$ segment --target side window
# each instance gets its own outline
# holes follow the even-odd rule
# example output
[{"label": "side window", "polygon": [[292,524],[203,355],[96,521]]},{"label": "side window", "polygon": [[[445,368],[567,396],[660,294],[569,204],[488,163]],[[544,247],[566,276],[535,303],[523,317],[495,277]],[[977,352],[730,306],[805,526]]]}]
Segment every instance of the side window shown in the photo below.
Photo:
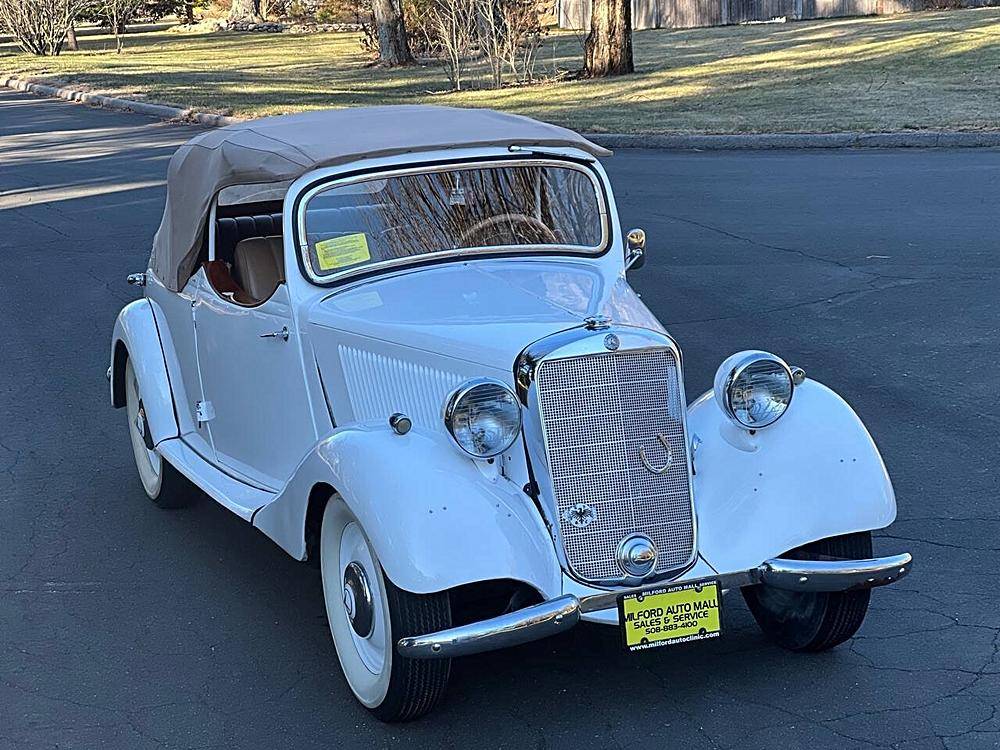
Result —
[{"label": "side window", "polygon": [[233,303],[246,306],[254,306],[265,302],[285,280],[284,273],[282,222],[282,202],[274,201],[223,205],[220,198],[214,224],[214,257],[204,264],[209,283],[220,296]]}]

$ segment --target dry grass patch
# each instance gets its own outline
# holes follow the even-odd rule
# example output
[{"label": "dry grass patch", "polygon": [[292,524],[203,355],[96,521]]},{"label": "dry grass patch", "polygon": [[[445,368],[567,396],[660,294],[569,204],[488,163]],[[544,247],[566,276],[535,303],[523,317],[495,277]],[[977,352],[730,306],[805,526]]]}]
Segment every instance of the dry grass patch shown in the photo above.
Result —
[{"label": "dry grass patch", "polygon": [[553,34],[540,54],[544,73],[554,78],[539,85],[495,91],[448,92],[444,73],[436,64],[392,71],[371,67],[359,51],[355,35],[227,34],[200,35],[160,31],[129,36],[125,55],[115,55],[113,37],[82,38],[83,51],[54,58],[33,58],[0,44],[0,70],[59,79],[103,91],[252,116],[314,108],[413,102],[495,107],[534,116],[586,131],[619,132],[788,132],[893,131],[908,129],[983,129],[1000,127],[1000,8],[678,31],[646,31],[635,34],[637,75],[597,81],[555,79],[556,75],[582,66],[582,36],[570,33]]}]

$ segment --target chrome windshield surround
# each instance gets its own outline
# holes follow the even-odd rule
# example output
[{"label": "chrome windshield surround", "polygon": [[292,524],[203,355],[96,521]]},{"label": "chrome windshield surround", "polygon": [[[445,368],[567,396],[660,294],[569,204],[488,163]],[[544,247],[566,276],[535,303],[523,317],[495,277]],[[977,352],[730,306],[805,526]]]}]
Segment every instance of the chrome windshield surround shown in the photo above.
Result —
[{"label": "chrome windshield surround", "polygon": [[[485,255],[555,255],[566,254],[596,256],[603,254],[610,247],[610,216],[605,188],[597,171],[575,159],[559,158],[553,154],[552,158],[517,158],[492,156],[440,164],[433,164],[393,169],[378,169],[340,178],[334,176],[307,189],[296,202],[296,214],[294,218],[298,241],[296,249],[302,269],[311,282],[324,286],[344,279],[443,259]],[[594,188],[599,205],[601,237],[598,244],[592,247],[572,245],[521,245],[478,247],[442,250],[353,267],[338,273],[323,275],[316,273],[312,266],[308,245],[305,216],[310,202],[318,193],[335,188],[383,178],[475,168],[497,166],[549,166],[575,170],[586,175]]]},{"label": "chrome windshield surround", "polygon": [[[522,352],[515,364],[514,377],[518,397],[524,407],[523,429],[529,463],[537,490],[537,498],[550,531],[561,567],[572,578],[589,586],[609,587],[669,580],[683,574],[697,559],[697,523],[686,415],[687,402],[685,397],[680,353],[674,341],[662,332],[640,328],[613,325],[596,331],[583,327],[566,330],[540,340]],[[581,358],[634,356],[648,353],[652,356],[662,353],[672,355],[676,368],[677,412],[673,418],[679,422],[679,434],[684,438],[675,440],[671,460],[676,467],[683,465],[686,476],[684,480],[684,518],[674,521],[678,532],[690,533],[690,553],[684,561],[665,555],[659,569],[644,576],[629,575],[624,569],[612,576],[607,565],[603,574],[591,577],[574,568],[568,552],[564,520],[576,527],[591,514],[586,507],[572,517],[575,508],[562,512],[567,499],[566,492],[558,493],[550,461],[550,433],[544,421],[537,380],[544,363]],[[633,519],[629,533],[622,534],[623,538],[633,533],[646,533],[641,521]],[[614,350],[608,350],[604,339],[613,333],[619,344]],[[607,542],[619,525],[614,525],[606,529]],[[642,509],[642,497],[637,495],[635,507]],[[674,494],[671,507],[677,505],[679,496]],[[618,497],[616,504],[627,503],[623,497]],[[679,475],[672,479],[676,491]],[[621,539],[615,539],[613,546],[616,550]],[[628,468],[622,467],[621,473],[628,475]],[[576,529],[570,529],[570,537],[577,534]],[[579,544],[588,544],[589,540],[578,540]],[[565,490],[565,478],[560,479]],[[669,547],[661,542],[658,546]]]}]

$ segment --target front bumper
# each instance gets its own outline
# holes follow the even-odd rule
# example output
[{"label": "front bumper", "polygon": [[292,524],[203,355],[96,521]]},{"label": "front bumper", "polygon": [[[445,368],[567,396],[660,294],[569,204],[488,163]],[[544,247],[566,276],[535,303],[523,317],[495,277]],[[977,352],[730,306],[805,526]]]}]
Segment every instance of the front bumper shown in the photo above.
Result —
[{"label": "front bumper", "polygon": [[[658,589],[670,584],[661,581],[653,584],[599,593],[580,597],[568,594],[490,619],[424,635],[400,639],[396,647],[401,655],[411,658],[431,659],[461,656],[504,648],[544,638],[571,628],[580,620],[582,614],[617,607],[617,598],[623,594]],[[682,582],[689,583],[717,581],[723,590],[758,584],[796,591],[831,592],[871,588],[895,582],[909,573],[912,562],[911,554],[905,553],[878,559],[822,561],[774,558],[749,571],[725,574]]]}]

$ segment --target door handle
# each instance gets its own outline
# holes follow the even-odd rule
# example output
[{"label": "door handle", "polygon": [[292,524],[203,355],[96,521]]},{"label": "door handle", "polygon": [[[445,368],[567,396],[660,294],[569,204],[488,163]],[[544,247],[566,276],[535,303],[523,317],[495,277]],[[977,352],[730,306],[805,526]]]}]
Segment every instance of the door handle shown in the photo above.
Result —
[{"label": "door handle", "polygon": [[260,338],[279,338],[284,341],[288,341],[290,335],[287,326],[283,326],[280,331],[265,333],[259,335]]}]

